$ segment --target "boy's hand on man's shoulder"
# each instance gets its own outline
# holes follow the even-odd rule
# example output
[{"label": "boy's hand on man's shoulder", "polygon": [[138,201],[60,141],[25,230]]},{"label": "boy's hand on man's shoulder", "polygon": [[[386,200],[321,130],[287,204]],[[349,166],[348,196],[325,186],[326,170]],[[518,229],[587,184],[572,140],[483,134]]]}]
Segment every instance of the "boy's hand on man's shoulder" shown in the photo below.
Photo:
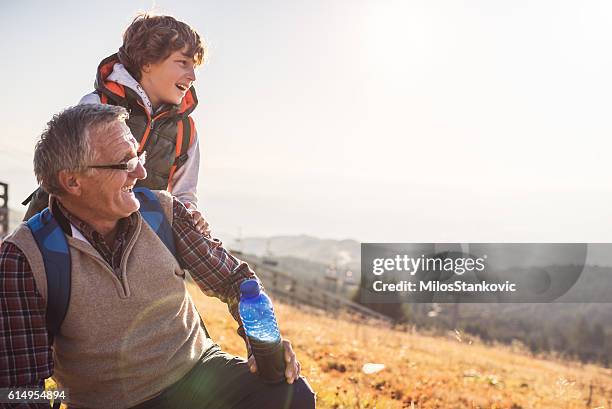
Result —
[{"label": "boy's hand on man's shoulder", "polygon": [[209,223],[205,219],[202,213],[195,208],[192,204],[188,202],[184,205],[189,211],[192,217],[195,226],[197,230],[207,238],[211,238],[211,231]]}]

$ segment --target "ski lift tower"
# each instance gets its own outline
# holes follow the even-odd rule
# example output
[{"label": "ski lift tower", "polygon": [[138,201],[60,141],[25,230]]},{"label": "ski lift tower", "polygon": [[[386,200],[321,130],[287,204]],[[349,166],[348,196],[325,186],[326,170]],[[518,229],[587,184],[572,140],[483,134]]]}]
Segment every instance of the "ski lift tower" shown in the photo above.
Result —
[{"label": "ski lift tower", "polygon": [[330,292],[334,293],[338,293],[338,284],[339,280],[337,266],[335,261],[329,265],[326,270],[325,275],[325,289]]},{"label": "ski lift tower", "polygon": [[8,184],[0,182],[0,242],[3,237],[7,235],[9,231],[9,225],[8,202]]}]

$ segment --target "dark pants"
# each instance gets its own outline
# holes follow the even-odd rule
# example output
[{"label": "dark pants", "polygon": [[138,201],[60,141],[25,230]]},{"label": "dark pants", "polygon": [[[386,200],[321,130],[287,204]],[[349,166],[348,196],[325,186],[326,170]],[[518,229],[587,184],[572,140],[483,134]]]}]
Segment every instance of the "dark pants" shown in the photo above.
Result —
[{"label": "dark pants", "polygon": [[284,382],[272,385],[263,383],[257,375],[250,372],[244,359],[230,355],[217,348],[210,348],[192,370],[179,381],[167,389],[160,396],[134,407],[133,409],[271,409],[315,409],[315,395],[307,381],[302,376],[291,385]]}]

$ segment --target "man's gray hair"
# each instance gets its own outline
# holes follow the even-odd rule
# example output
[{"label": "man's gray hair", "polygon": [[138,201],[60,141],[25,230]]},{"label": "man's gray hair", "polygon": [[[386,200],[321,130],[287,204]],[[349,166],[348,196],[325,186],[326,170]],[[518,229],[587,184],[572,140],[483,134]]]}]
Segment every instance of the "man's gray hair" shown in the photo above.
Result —
[{"label": "man's gray hair", "polygon": [[59,182],[58,174],[62,169],[74,172],[86,172],[95,159],[95,153],[91,146],[91,134],[98,132],[103,132],[116,121],[125,121],[129,115],[124,107],[100,104],[85,104],[68,108],[55,115],[48,123],[35,147],[34,162],[34,171],[37,179],[42,188],[51,194],[62,194],[63,190]]}]

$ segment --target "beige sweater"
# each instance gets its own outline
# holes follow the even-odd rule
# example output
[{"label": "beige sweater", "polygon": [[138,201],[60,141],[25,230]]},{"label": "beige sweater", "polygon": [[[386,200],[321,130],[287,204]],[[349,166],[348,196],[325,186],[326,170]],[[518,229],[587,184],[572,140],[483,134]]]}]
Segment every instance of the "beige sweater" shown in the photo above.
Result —
[{"label": "beige sweater", "polygon": [[[70,304],[60,332],[54,339],[54,378],[60,387],[69,389],[71,407],[124,409],[150,399],[181,378],[193,367],[204,351],[213,345],[201,326],[199,316],[185,286],[184,273],[175,259],[138,213],[138,222],[127,243],[121,263],[121,280],[114,274],[112,269],[89,243],[73,237],[67,237],[71,255],[72,269]],[[28,227],[23,223],[7,240],[18,246],[25,254],[31,267],[40,293],[46,300],[47,286],[42,256]],[[172,199],[167,193],[157,192],[170,223],[172,219]]]}]

